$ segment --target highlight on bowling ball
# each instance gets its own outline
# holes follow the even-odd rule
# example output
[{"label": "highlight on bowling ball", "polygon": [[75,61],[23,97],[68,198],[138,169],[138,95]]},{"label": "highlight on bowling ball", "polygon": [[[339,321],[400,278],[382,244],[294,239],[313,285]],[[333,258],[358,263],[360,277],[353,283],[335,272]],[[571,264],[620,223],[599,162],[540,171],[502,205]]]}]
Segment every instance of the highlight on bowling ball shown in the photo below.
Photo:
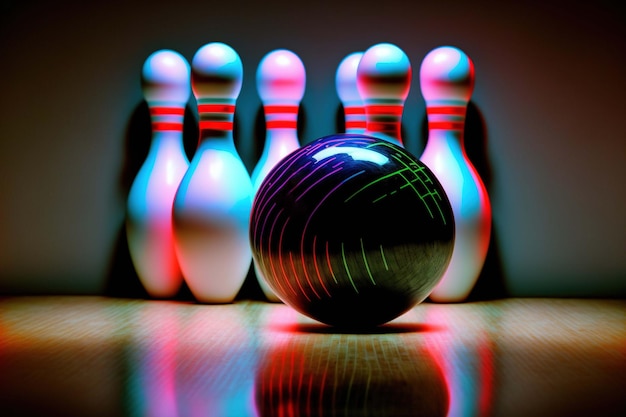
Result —
[{"label": "highlight on bowling ball", "polygon": [[453,212],[444,189],[429,168],[403,148],[385,140],[359,134],[338,134],[319,138],[290,153],[271,170],[261,184],[253,203],[250,227],[250,239],[253,256],[268,285],[282,301],[304,315],[331,326],[346,327],[370,327],[383,324],[396,318],[424,300],[441,279],[451,258],[455,235]]}]

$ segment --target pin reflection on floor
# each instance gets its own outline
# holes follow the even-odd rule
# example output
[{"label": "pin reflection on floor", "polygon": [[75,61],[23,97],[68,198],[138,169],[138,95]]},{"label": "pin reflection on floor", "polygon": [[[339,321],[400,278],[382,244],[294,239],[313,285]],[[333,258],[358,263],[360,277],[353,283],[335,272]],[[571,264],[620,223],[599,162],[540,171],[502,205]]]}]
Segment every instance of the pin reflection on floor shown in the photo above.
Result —
[{"label": "pin reflection on floor", "polygon": [[625,404],[623,394],[625,330],[623,300],[503,300],[494,302],[451,304],[423,303],[391,322],[366,332],[340,331],[302,315],[285,304],[248,302],[209,306],[178,302],[110,299],[100,297],[21,297],[0,299],[0,416],[112,416],[179,417],[211,415],[245,417],[276,416],[429,415],[453,417],[591,416],[622,416]]}]

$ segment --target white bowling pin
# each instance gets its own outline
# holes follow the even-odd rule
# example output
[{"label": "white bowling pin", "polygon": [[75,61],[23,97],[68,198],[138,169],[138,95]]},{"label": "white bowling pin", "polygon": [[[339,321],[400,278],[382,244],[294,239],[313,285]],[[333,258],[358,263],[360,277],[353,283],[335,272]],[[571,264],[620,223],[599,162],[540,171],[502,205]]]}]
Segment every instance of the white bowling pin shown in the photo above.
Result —
[{"label": "white bowling pin", "polygon": [[406,54],[398,46],[388,43],[379,43],[368,48],[363,55],[358,65],[357,72],[357,84],[359,93],[365,105],[366,119],[366,129],[365,134],[387,140],[404,147],[401,135],[401,121],[405,102],[409,92],[412,76],[412,67]]},{"label": "white bowling pin", "polygon": [[188,168],[189,162],[184,150],[182,134],[185,108],[190,96],[190,70],[188,62],[177,52],[169,50],[159,50],[150,55],[144,63],[142,71],[142,87],[144,96],[150,110],[152,125],[152,139],[148,155],[132,184],[127,203],[127,217],[126,226],[130,255],[139,278],[149,295],[156,298],[165,298],[174,296],[178,291],[183,281],[174,247],[172,227],[172,206],[175,194],[181,180]]},{"label": "white bowling pin", "polygon": [[[304,94],[306,82],[306,74],[304,66],[299,57],[291,51],[284,49],[278,49],[269,53],[261,60],[256,73],[257,90],[263,104],[266,122],[266,137],[263,152],[252,173],[252,179],[253,189],[255,193],[271,169],[284,157],[300,146],[297,131],[297,125],[299,106]],[[280,300],[267,285],[260,271],[255,262],[255,270],[258,281],[267,299],[276,302]]]},{"label": "white bowling pin", "polygon": [[337,94],[342,104],[345,121],[345,133],[354,134],[364,134],[366,126],[365,109],[357,85],[357,71],[358,65],[364,52],[354,52],[344,57],[337,68],[335,81]]},{"label": "white bowling pin", "polygon": [[198,301],[209,303],[227,303],[233,301],[245,280],[252,258],[248,235],[249,219],[252,202],[252,186],[250,176],[235,147],[233,136],[233,124],[236,101],[240,93],[243,79],[243,68],[241,60],[236,51],[226,44],[215,42],[203,46],[195,53],[191,66],[192,90],[196,99],[199,118],[199,143],[188,170],[182,180],[174,201],[173,214],[175,247],[184,277],[192,293]]},{"label": "white bowling pin", "polygon": [[428,120],[428,141],[420,159],[432,170],[444,187],[453,209],[456,227],[455,245],[450,263],[442,279],[431,294],[430,299],[437,302],[457,302],[465,300],[474,286],[483,266],[489,244],[491,228],[491,208],[489,198],[485,187],[475,168],[466,155],[464,141],[464,131],[467,106],[474,88],[474,66],[470,58],[458,48],[445,46],[437,48],[428,53],[421,64],[420,73],[420,82],[422,94],[425,100]]}]

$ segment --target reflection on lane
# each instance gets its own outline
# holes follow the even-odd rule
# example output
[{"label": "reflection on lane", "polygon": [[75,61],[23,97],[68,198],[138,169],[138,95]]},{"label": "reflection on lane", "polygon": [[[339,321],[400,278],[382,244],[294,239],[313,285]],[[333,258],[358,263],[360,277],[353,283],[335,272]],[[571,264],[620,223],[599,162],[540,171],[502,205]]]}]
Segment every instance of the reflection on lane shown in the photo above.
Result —
[{"label": "reflection on lane", "polygon": [[187,310],[187,314],[182,318],[180,338],[184,343],[177,356],[177,375],[178,403],[180,415],[193,417],[216,416],[236,416],[247,417],[256,415],[253,400],[253,387],[256,358],[254,343],[251,337],[251,325],[243,310],[234,308],[228,305],[221,305]]},{"label": "reflection on lane", "polygon": [[180,417],[213,416],[254,417],[258,415],[254,405],[253,389],[256,361],[255,340],[251,337],[254,326],[250,325],[252,315],[247,315],[241,306],[229,305],[184,305],[159,302],[144,305],[134,316],[126,358],[128,376],[126,385],[127,411],[131,416],[154,417]]},{"label": "reflection on lane", "polygon": [[179,311],[176,304],[165,302],[150,304],[145,304],[135,314],[131,323],[130,342],[127,346],[125,357],[128,361],[127,394],[126,405],[130,415],[151,417],[164,416],[177,417],[179,414],[177,408],[176,375],[178,342],[180,335],[180,322],[177,312]]},{"label": "reflection on lane", "polygon": [[280,306],[273,310],[266,323],[264,338],[268,348],[260,359],[255,388],[257,408],[260,416],[417,416],[446,416],[448,408],[448,392],[443,375],[437,363],[425,347],[422,333],[432,331],[424,327],[412,328],[408,325],[398,324],[380,328],[371,334],[357,334],[335,333],[333,329],[300,319],[287,307]]},{"label": "reflection on lane", "polygon": [[[151,417],[166,416],[199,416],[210,415],[247,417],[352,416],[486,416],[491,414],[494,380],[494,360],[487,318],[482,310],[451,309],[440,305],[426,304],[371,332],[351,333],[320,324],[299,314],[285,305],[258,304],[239,309],[228,306],[188,306],[161,303],[144,305],[134,316],[127,356],[129,373],[126,405],[131,415]],[[465,327],[471,321],[471,332]]]},{"label": "reflection on lane", "polygon": [[427,349],[433,356],[443,372],[446,384],[450,394],[450,404],[448,417],[485,417],[491,415],[492,410],[494,379],[494,357],[493,344],[489,330],[490,319],[482,309],[467,309],[460,306],[451,309],[449,305],[428,304],[424,310],[423,319],[432,326],[445,328],[445,331],[430,333],[424,336]]},{"label": "reflection on lane", "polygon": [[231,416],[240,417],[277,416],[424,415],[516,417],[531,416],[623,416],[626,332],[624,300],[504,300],[496,302],[443,305],[425,303],[371,334],[340,332],[301,316],[287,306],[264,303],[242,303],[220,306],[134,300],[114,300],[96,297],[31,297],[0,300],[0,415],[23,416]]},{"label": "reflection on lane", "polygon": [[[157,416],[159,410],[175,410],[179,416],[216,415],[249,417],[268,416],[434,415],[453,417],[548,415],[623,415],[623,348],[625,338],[623,304],[598,301],[582,303],[575,300],[509,300],[502,302],[443,305],[425,303],[370,334],[341,332],[300,315],[286,305],[260,304],[217,307],[179,305],[175,321],[161,311],[136,316],[137,328],[127,349],[137,351],[126,368],[144,374],[128,378],[131,401],[125,403],[132,415]],[[110,392],[115,379],[98,372],[95,362],[85,367],[84,382],[94,384],[87,375],[96,375],[105,384],[98,392]],[[5,370],[14,375],[13,384],[24,382],[8,365]],[[16,358],[18,350],[9,348],[9,356]],[[28,346],[21,346],[20,355],[29,352]],[[174,393],[170,392],[173,371],[174,375]],[[110,344],[108,337],[103,335],[100,341]],[[52,369],[40,361],[41,369]],[[113,395],[111,405],[118,404]]]}]

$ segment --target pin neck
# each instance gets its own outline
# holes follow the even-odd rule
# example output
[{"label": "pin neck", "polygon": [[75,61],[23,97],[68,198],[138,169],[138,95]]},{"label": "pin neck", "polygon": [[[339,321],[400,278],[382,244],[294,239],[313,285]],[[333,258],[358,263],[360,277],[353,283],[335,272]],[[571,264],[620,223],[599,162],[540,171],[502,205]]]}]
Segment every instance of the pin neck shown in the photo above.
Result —
[{"label": "pin neck", "polygon": [[201,128],[199,134],[199,144],[206,142],[234,142],[234,138],[232,130],[217,129]]},{"label": "pin neck", "polygon": [[224,132],[224,136],[219,136],[219,132],[208,132],[206,136],[202,136],[203,132],[201,134],[198,144],[197,152],[201,152],[205,150],[219,150],[226,151],[232,153],[237,153],[232,132],[228,133]]},{"label": "pin neck", "polygon": [[266,130],[266,140],[271,141],[280,141],[291,140],[293,139],[297,141],[297,128],[274,128]]},{"label": "pin neck", "polygon": [[178,130],[174,131],[154,131],[152,134],[152,139],[151,141],[152,145],[166,144],[180,142],[182,143],[183,137],[183,132]]},{"label": "pin neck", "polygon": [[345,129],[346,133],[350,133],[361,134],[365,132],[366,128],[366,120],[365,109],[362,104],[345,104],[344,107],[345,125]]},{"label": "pin neck", "polygon": [[276,129],[281,130],[285,129],[296,130],[297,128],[297,121],[299,109],[299,104],[264,104],[264,111],[267,131]]},{"label": "pin neck", "polygon": [[211,140],[222,141],[233,141],[233,134],[235,106],[235,99],[231,99],[227,98],[223,99],[216,98],[204,99],[198,99],[199,130],[200,132],[200,142]]},{"label": "pin neck", "polygon": [[439,150],[446,149],[450,151],[454,154],[458,154],[465,155],[464,132],[463,130],[434,129],[429,131],[427,143],[426,147],[433,147],[439,149]]},{"label": "pin neck", "polygon": [[297,129],[299,106],[299,102],[286,102],[276,102],[264,103],[263,108],[265,117],[266,137],[262,157],[270,158],[270,155],[273,155],[272,159],[280,158],[299,146]]},{"label": "pin neck", "polygon": [[182,132],[183,128],[184,115],[185,111],[184,107],[178,104],[166,103],[157,103],[151,102],[149,106],[152,128],[153,132],[177,131]]},{"label": "pin neck", "polygon": [[462,131],[464,130],[467,107],[467,103],[463,102],[447,102],[443,103],[428,103],[426,109],[428,120],[428,124],[429,130],[435,130]]},{"label": "pin neck", "polygon": [[294,149],[300,146],[296,129],[273,129],[267,131],[264,149],[264,153],[270,152],[275,148],[285,148]]},{"label": "pin neck", "polygon": [[169,149],[176,152],[183,150],[183,126],[185,110],[184,106],[180,103],[154,102],[150,102],[149,107],[152,129],[152,135],[150,148],[150,152],[154,152],[158,153],[165,149]]},{"label": "pin neck", "polygon": [[160,156],[167,158],[173,157],[176,155],[183,155],[187,160],[187,156],[185,152],[182,132],[176,131],[162,131],[158,132],[154,132],[152,136],[149,152],[150,157],[157,158]]},{"label": "pin neck", "polygon": [[365,101],[366,127],[365,134],[384,139],[403,146],[401,136],[401,123],[403,112],[403,101],[394,99],[376,99],[378,100]]}]

